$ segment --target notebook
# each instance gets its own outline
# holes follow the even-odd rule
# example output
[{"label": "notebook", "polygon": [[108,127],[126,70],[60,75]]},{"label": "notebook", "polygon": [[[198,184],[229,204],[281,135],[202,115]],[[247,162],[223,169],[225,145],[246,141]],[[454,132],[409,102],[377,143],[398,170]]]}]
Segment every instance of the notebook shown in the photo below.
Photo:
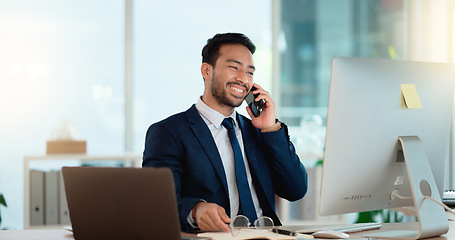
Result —
[{"label": "notebook", "polygon": [[193,239],[209,239],[192,236],[181,236],[172,172],[166,168],[137,168],[81,167],[63,167],[62,170],[69,212],[74,238],[78,240],[97,239],[151,239],[170,240]]}]

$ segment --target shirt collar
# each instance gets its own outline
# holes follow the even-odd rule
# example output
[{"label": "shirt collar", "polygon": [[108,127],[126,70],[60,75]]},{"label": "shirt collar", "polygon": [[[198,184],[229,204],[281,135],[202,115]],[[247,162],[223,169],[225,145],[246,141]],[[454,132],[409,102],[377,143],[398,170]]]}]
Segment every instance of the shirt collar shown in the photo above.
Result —
[{"label": "shirt collar", "polygon": [[[222,122],[226,117],[222,114],[215,110],[211,108],[206,104],[202,101],[202,97],[199,97],[196,103],[196,108],[201,115],[217,128],[219,128],[220,127]],[[236,111],[232,111],[234,112],[229,116],[227,117],[230,117],[234,119],[234,126],[237,126],[237,117],[236,119],[237,114]]]}]

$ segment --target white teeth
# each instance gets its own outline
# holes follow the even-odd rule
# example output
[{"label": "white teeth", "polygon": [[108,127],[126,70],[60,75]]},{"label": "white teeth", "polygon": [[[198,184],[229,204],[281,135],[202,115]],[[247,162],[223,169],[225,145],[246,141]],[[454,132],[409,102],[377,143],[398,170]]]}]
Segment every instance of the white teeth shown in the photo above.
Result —
[{"label": "white teeth", "polygon": [[243,93],[243,90],[233,87],[231,87],[231,89],[237,92],[242,93]]}]

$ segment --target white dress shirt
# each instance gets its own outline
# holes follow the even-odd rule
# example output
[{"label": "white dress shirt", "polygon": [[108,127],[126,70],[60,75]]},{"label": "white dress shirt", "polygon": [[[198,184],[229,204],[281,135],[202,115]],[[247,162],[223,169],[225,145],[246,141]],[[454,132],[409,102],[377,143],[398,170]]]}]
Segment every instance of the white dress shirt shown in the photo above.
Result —
[{"label": "white dress shirt", "polygon": [[[208,106],[199,98],[196,104],[196,108],[211,132],[219,152],[224,168],[227,181],[229,196],[230,200],[231,218],[235,217],[238,213],[239,209],[239,195],[235,176],[234,157],[232,148],[227,131],[221,124],[225,117],[225,116]],[[237,121],[236,115],[238,114],[234,111],[230,116],[234,121],[234,127],[236,134],[242,153],[246,170],[248,182],[250,188],[255,209],[258,217],[262,216],[262,210],[260,207],[258,198],[254,187],[253,186],[251,175],[244,148],[242,134]]]}]

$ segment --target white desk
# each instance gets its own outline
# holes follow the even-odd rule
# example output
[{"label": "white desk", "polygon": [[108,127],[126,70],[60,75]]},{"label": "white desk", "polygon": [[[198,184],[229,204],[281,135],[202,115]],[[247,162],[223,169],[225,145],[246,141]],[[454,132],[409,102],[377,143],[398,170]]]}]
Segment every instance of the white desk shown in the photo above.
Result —
[{"label": "white desk", "polygon": [[[417,230],[418,228],[418,223],[416,222],[410,222],[406,223],[384,223],[380,229],[365,231],[354,233],[350,233],[350,239],[368,239],[366,238],[362,238],[363,235],[379,232],[383,231],[400,230]],[[454,240],[455,238],[455,222],[453,221],[449,221],[449,232],[446,234],[439,237],[427,238],[424,240]],[[301,227],[297,229],[303,229]]]},{"label": "white desk", "polygon": [[[414,230],[418,229],[418,223],[414,222],[410,223],[393,223],[385,224],[380,228],[382,229],[354,233],[350,234],[350,238],[360,238],[367,233],[380,232],[380,231],[401,230]],[[439,237],[427,238],[424,240],[454,240],[455,238],[455,222],[453,221],[449,221],[449,232],[446,234]]]},{"label": "white desk", "polygon": [[0,233],[0,239],[17,240],[26,240],[24,239],[31,240],[73,240],[73,234],[71,233],[66,230],[60,229],[62,230],[1,230]]},{"label": "white desk", "polygon": [[[0,230],[0,239],[17,240],[70,240],[74,239],[72,234],[68,231],[61,229],[63,230]],[[415,229],[418,225],[415,223],[392,223],[388,224],[383,224],[382,230],[376,230],[360,232],[355,234],[351,234],[350,238],[359,239],[363,235],[367,233],[377,232],[383,230],[387,231],[397,229]],[[449,221],[450,228],[448,234],[438,237],[424,239],[427,240],[451,240],[455,239],[455,221]]]}]

